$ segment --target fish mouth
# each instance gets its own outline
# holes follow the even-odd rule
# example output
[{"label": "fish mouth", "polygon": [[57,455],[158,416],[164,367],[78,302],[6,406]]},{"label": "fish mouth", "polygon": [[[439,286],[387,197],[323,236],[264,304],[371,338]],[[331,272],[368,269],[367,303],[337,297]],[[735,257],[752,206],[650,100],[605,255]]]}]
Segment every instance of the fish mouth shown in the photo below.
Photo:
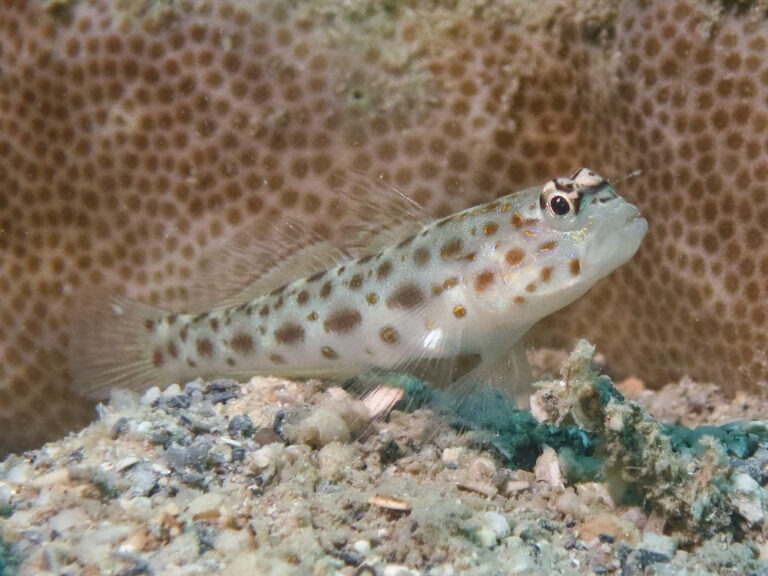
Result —
[{"label": "fish mouth", "polygon": [[628,226],[636,227],[641,227],[647,230],[648,224],[647,220],[640,213],[636,213],[627,217],[625,223]]}]

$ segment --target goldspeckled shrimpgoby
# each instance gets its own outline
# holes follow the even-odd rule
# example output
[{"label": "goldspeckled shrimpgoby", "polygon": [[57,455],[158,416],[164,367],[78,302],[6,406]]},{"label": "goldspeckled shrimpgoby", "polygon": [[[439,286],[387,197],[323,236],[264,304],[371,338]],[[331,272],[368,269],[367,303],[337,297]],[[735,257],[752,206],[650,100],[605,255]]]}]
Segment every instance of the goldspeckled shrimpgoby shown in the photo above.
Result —
[{"label": "goldspeckled shrimpgoby", "polygon": [[[523,361],[516,362],[520,340],[536,322],[575,301],[635,254],[647,231],[647,223],[635,206],[622,199],[606,179],[583,167],[569,177],[560,177],[438,220],[416,212],[410,200],[398,195],[387,203],[370,199],[371,184],[359,178],[354,186],[367,195],[344,195],[345,206],[368,216],[367,226],[360,225],[331,245],[293,221],[270,241],[256,230],[245,233],[209,267],[214,281],[236,268],[247,269],[250,261],[268,261],[283,245],[290,254],[268,272],[214,307],[191,313],[171,313],[124,297],[90,298],[75,313],[82,328],[71,336],[70,368],[76,388],[89,396],[106,398],[114,387],[142,392],[151,387],[203,377],[264,374],[292,377],[357,378],[368,401],[378,398],[371,370],[418,376],[423,362],[442,363],[445,369],[428,377],[433,387],[453,386],[454,396],[477,393],[482,386],[502,388],[526,407],[533,389]],[[476,365],[462,377],[452,364],[458,356],[474,356]],[[372,189],[382,196],[393,196],[392,190]],[[404,205],[396,208],[394,199],[401,198]]]},{"label": "goldspeckled shrimpgoby", "polygon": [[333,169],[350,166],[398,187],[439,217],[586,165],[612,178],[640,169],[642,175],[622,182],[620,192],[643,210],[650,222],[649,236],[634,261],[533,339],[536,344],[557,343],[578,335],[594,340],[619,375],[633,373],[654,385],[687,374],[734,389],[757,386],[766,380],[768,260],[765,134],[768,124],[767,24],[756,6],[705,1],[494,3],[481,8],[470,1],[423,7],[417,2],[356,4],[207,1],[124,3],[97,0],[77,2],[7,2],[0,9],[0,343],[0,451],[30,446],[85,422],[94,412],[72,392],[67,366],[67,342],[78,321],[66,317],[74,298],[83,286],[98,286],[159,305],[182,308],[200,260],[254,218],[294,215],[321,233],[332,234],[344,217],[327,179]]}]

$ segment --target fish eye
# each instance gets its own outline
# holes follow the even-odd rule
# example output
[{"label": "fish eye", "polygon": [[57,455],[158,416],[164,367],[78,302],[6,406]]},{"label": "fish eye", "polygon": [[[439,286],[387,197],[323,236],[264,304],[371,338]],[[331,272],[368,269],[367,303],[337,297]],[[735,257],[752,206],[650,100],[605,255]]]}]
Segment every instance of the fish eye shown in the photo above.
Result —
[{"label": "fish eye", "polygon": [[552,213],[558,216],[565,216],[574,210],[573,204],[571,200],[563,194],[555,193],[550,196],[547,203],[549,208]]}]

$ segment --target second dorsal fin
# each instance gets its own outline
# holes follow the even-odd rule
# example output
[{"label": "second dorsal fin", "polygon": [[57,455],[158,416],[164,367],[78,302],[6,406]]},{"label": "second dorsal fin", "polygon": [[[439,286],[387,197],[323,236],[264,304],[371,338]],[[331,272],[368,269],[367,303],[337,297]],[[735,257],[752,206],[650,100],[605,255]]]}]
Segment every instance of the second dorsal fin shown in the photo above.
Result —
[{"label": "second dorsal fin", "polygon": [[335,173],[332,178],[333,189],[338,195],[331,203],[331,212],[336,211],[341,207],[346,220],[341,229],[340,246],[356,256],[379,252],[420,231],[432,221],[431,216],[416,202],[398,189],[379,178],[372,178],[358,171],[350,169]]},{"label": "second dorsal fin", "polygon": [[354,170],[340,170],[331,177],[332,199],[328,204],[328,220],[339,224],[332,238],[324,238],[298,220],[281,216],[278,221],[262,218],[247,224],[221,248],[204,259],[200,272],[191,286],[188,311],[195,312],[241,304],[297,279],[308,276],[347,260],[379,252],[420,231],[432,219],[417,203],[393,187],[378,179],[372,179]]},{"label": "second dorsal fin", "polygon": [[262,219],[245,226],[220,249],[205,259],[190,291],[189,309],[194,312],[236,305],[256,298],[298,278],[311,275],[346,259],[350,256],[330,244],[309,228],[296,220],[283,217],[279,223]]}]

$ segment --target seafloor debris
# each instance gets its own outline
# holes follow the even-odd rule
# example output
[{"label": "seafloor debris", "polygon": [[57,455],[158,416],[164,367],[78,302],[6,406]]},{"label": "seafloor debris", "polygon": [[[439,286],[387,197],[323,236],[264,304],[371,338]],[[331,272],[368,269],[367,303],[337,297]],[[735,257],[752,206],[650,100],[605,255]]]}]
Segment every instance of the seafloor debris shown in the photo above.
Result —
[{"label": "seafloor debris", "polygon": [[[519,412],[493,435],[477,432],[460,435],[425,410],[391,413],[389,421],[371,423],[363,417],[365,406],[342,391],[314,381],[300,383],[262,377],[242,385],[226,379],[148,391],[142,398],[119,392],[101,410],[101,420],[76,434],[0,463],[0,574],[138,574],[225,573],[346,575],[361,574],[427,574],[434,576],[505,574],[768,574],[764,487],[768,480],[768,450],[761,446],[762,428],[755,424],[732,426],[716,441],[698,432],[662,426],[635,404],[624,401],[605,377],[594,377],[589,370],[590,347],[582,344],[568,362],[562,380],[542,383],[536,404],[552,424],[540,424],[527,412]],[[457,419],[468,425],[471,408]],[[673,484],[679,470],[692,473]]]},{"label": "seafloor debris", "polygon": [[[595,348],[582,339],[563,366],[560,380],[537,383],[538,390],[531,400],[532,413],[539,422],[560,427],[575,425],[591,435],[594,456],[603,459],[601,472],[614,497],[621,502],[638,504],[663,516],[669,523],[669,528],[683,530],[692,537],[706,537],[716,532],[734,532],[744,521],[748,526],[762,524],[766,513],[765,470],[764,452],[768,439],[768,428],[764,422],[743,422],[719,427],[707,426],[691,429],[680,426],[663,426],[637,402],[628,401],[617,391],[608,377],[595,375],[590,366]],[[756,454],[763,465],[757,465],[749,459]],[[569,459],[572,464],[579,465],[577,460]],[[762,443],[763,451],[757,452]]]}]

